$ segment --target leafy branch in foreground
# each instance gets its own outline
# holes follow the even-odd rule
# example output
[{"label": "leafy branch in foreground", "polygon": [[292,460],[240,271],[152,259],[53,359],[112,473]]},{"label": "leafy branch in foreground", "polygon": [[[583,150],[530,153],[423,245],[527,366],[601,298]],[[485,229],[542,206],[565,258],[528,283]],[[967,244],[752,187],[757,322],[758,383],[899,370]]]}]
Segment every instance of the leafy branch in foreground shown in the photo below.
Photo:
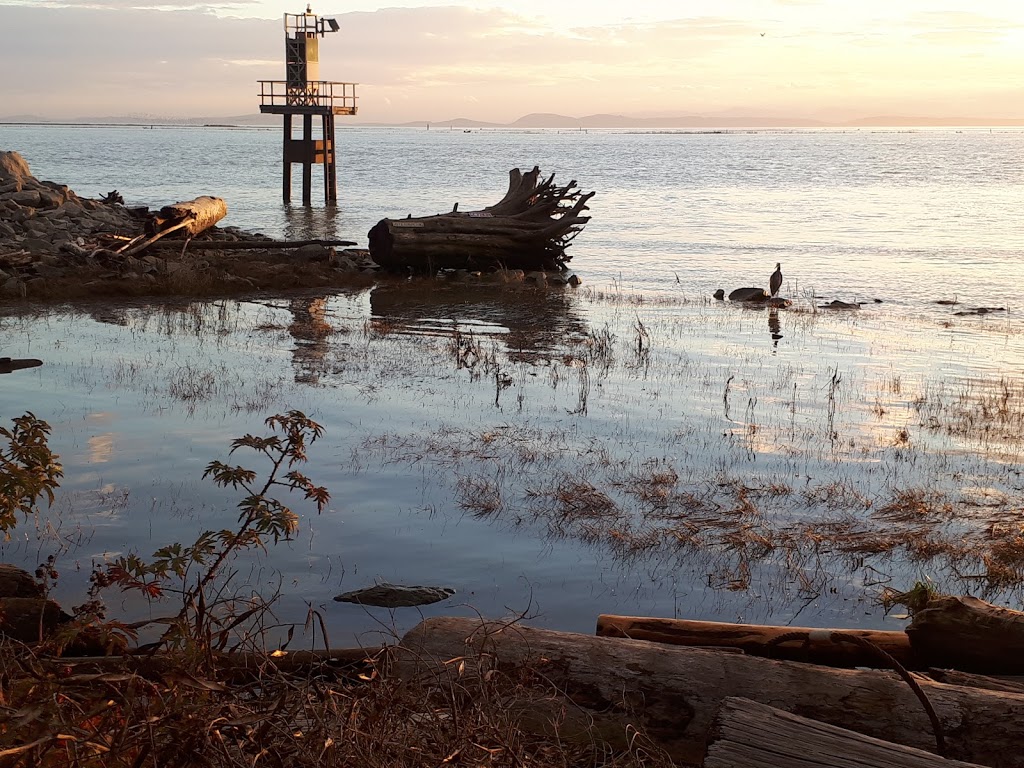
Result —
[{"label": "leafy branch in foreground", "polygon": [[45,496],[49,505],[54,502],[54,490],[58,487],[63,470],[57,455],[50,450],[48,443],[50,426],[28,411],[24,416],[13,419],[13,428],[0,428],[0,435],[8,444],[0,448],[0,528],[8,538],[18,521],[18,512],[27,517],[37,513],[39,499]]},{"label": "leafy branch in foreground", "polygon": [[[247,549],[266,549],[267,540],[289,539],[298,529],[298,514],[272,494],[279,490],[302,493],[305,499],[314,501],[319,514],[329,502],[331,496],[325,487],[316,485],[295,467],[308,461],[307,448],[323,435],[323,428],[299,410],[268,417],[265,423],[275,433],[261,437],[248,434],[231,442],[231,455],[243,448],[269,459],[270,467],[263,480],[255,470],[211,460],[203,474],[218,485],[242,491],[245,495],[238,503],[238,527],[233,530],[205,531],[189,546],[176,543],[157,550],[149,561],[134,555],[122,556],[94,572],[91,598],[97,598],[100,589],[114,585],[139,592],[150,599],[162,598],[173,580],[181,581],[182,608],[164,636],[164,641],[204,640],[207,648],[216,634],[221,645],[227,641],[227,631],[237,628],[241,622],[234,612],[239,601],[223,597],[221,590],[211,596],[206,593],[231,557]],[[257,614],[256,603],[265,611],[269,603],[250,597],[240,615],[250,618]],[[198,569],[194,584],[188,586],[191,573]],[[225,615],[219,615],[215,608],[226,608]]]}]

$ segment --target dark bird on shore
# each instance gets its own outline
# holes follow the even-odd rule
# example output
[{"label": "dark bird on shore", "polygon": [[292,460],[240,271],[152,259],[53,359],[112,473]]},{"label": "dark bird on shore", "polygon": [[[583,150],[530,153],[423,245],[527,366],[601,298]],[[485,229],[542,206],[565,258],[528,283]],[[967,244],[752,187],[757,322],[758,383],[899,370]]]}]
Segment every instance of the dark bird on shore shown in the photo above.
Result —
[{"label": "dark bird on shore", "polygon": [[769,285],[770,287],[770,292],[773,297],[777,295],[782,285],[783,277],[781,270],[781,263],[777,263],[775,272],[771,276]]}]

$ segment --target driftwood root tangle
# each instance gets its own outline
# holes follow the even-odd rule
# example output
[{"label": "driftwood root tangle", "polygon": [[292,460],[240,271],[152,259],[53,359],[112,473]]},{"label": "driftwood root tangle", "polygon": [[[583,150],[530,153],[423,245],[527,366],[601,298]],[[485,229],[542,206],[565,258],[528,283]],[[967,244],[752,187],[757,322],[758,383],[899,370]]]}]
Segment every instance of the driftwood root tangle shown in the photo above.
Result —
[{"label": "driftwood root tangle", "polygon": [[368,233],[371,258],[383,268],[394,271],[433,272],[439,269],[494,269],[551,270],[563,268],[572,257],[565,251],[591,217],[583,215],[594,192],[583,194],[573,181],[563,186],[555,185],[553,174],[542,180],[540,169],[536,167],[525,175],[518,169],[510,170],[508,191],[498,203],[478,211],[460,212],[456,203],[452,212],[428,217],[380,220]]}]

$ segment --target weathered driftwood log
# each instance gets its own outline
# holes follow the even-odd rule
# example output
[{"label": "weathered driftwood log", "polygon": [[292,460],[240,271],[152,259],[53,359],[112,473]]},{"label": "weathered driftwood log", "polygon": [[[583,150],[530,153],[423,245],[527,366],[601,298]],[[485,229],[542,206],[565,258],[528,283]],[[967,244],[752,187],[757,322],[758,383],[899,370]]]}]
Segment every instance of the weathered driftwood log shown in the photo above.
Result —
[{"label": "weathered driftwood log", "polygon": [[227,215],[227,204],[221,197],[202,196],[193,200],[175,203],[161,208],[158,212],[151,214],[146,224],[147,234],[153,235],[179,225],[190,236],[194,236],[213,226]]},{"label": "weathered driftwood log", "polygon": [[[319,245],[325,247],[333,247],[337,246],[346,247],[356,245],[356,241],[329,239],[314,239],[310,240],[288,241],[266,240],[213,240],[193,241],[188,244],[188,250],[233,250],[296,249],[311,245]],[[158,245],[180,248],[180,243],[174,244],[165,242]]]},{"label": "weathered driftwood log", "polygon": [[[607,637],[621,637],[676,645],[738,648],[751,655],[841,667],[867,666],[872,667],[887,667],[878,657],[859,645],[833,641],[828,637],[833,631],[864,638],[899,661],[904,667],[919,668],[913,656],[908,636],[902,631],[853,630],[817,630],[809,628],[739,624],[646,617],[599,615],[596,635]],[[777,639],[791,633],[810,633],[809,642],[790,640],[776,644]]]},{"label": "weathered driftwood log", "polygon": [[990,690],[1024,694],[1024,677],[1003,676],[999,677],[975,674],[949,669],[929,669],[927,675],[932,679],[946,684]]},{"label": "weathered driftwood log", "polygon": [[944,596],[928,600],[925,609],[915,611],[911,623],[906,630],[915,652],[924,663],[938,667],[950,667],[969,672],[997,674],[1024,674],[1024,613],[996,606],[976,598]]},{"label": "weathered driftwood log", "polygon": [[550,270],[562,268],[572,257],[565,251],[590,217],[582,215],[593,192],[585,194],[577,190],[575,180],[564,186],[556,186],[553,175],[542,181],[537,167],[524,175],[519,169],[510,170],[508,191],[498,203],[480,211],[460,212],[456,208],[450,213],[416,218],[380,220],[368,233],[371,258],[384,269],[421,272],[432,272],[442,268]]},{"label": "weathered driftwood log", "polygon": [[[43,598],[43,589],[40,583],[30,574],[21,568],[10,564],[0,563],[0,597],[7,598],[11,597],[24,598]],[[1,365],[5,358],[0,358]]]},{"label": "weathered driftwood log", "polygon": [[846,768],[851,765],[860,768],[978,768],[977,764],[948,760],[924,751],[865,736],[858,733],[779,710],[747,699],[730,697],[725,699],[715,719],[703,768]]},{"label": "weathered driftwood log", "polygon": [[150,215],[146,222],[144,234],[133,239],[117,251],[133,257],[143,251],[158,240],[175,232],[184,231],[190,238],[213,226],[227,215],[227,204],[222,198],[202,196],[193,200],[181,202],[163,207],[157,212]]},{"label": "weathered driftwood log", "polygon": [[0,597],[0,635],[26,643],[37,642],[51,634],[59,625],[71,619],[54,601],[30,597]]},{"label": "weathered driftwood log", "polygon": [[[740,696],[885,740],[930,751],[936,743],[925,709],[910,688],[893,673],[831,668],[630,640],[587,636],[463,618],[433,618],[421,623],[404,637],[395,670],[407,679],[457,686],[460,675],[486,674],[485,669],[512,670],[533,668],[538,676],[559,688],[590,716],[603,737],[616,733],[625,745],[632,726],[644,732],[677,760],[699,764],[712,720],[725,697]],[[1024,768],[1024,752],[1018,747],[1024,738],[1024,696],[920,681],[942,724],[949,757],[1001,768]]]}]

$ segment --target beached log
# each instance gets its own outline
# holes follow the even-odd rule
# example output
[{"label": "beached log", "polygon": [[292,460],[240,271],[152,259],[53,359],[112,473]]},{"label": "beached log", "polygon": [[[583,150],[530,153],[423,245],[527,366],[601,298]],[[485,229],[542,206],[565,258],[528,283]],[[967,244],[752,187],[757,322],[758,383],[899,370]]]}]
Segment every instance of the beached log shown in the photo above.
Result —
[{"label": "beached log", "polygon": [[977,768],[978,764],[949,760],[928,752],[862,735],[858,733],[786,712],[747,699],[730,697],[725,699],[714,721],[703,768],[846,768],[854,765],[860,768]]},{"label": "beached log", "polygon": [[213,226],[227,215],[227,204],[222,198],[202,196],[193,200],[181,202],[163,207],[157,212],[150,215],[146,222],[144,234],[130,241],[117,251],[128,256],[135,256],[149,247],[158,240],[176,232],[184,232],[187,236],[192,237]]},{"label": "beached log", "polygon": [[1024,694],[1024,678],[1011,676],[992,676],[970,673],[949,669],[929,669],[927,674],[929,678],[946,684],[990,690]]},{"label": "beached log", "polygon": [[193,237],[213,226],[227,215],[227,204],[221,197],[202,196],[192,200],[171,204],[150,215],[146,223],[147,234],[152,235],[180,224],[187,234]]},{"label": "beached log", "polygon": [[[829,635],[834,632],[861,637],[909,668],[919,668],[914,659],[908,636],[902,631],[858,630],[835,630],[682,620],[665,618],[600,615],[597,621],[596,635],[606,637],[621,637],[676,645],[713,647],[738,648],[751,655],[841,667],[888,667],[877,655],[859,645],[833,641]],[[794,639],[778,642],[779,638],[794,633],[810,635],[808,640]]]},{"label": "beached log", "polygon": [[[739,696],[888,741],[932,752],[937,747],[930,720],[920,700],[896,674],[882,671],[841,669],[649,643],[644,641],[588,636],[465,618],[430,618],[405,635],[394,668],[404,678],[430,684],[459,685],[466,675],[486,674],[490,669],[521,675],[531,668],[538,679],[556,687],[590,718],[603,739],[618,734],[620,747],[628,742],[632,728],[638,728],[679,761],[697,765],[703,755],[712,719],[726,697]],[[1024,768],[1024,752],[1018,747],[1024,737],[1024,695],[965,688],[920,680],[945,733],[947,756],[1000,768]],[[536,716],[547,704],[538,696]]]},{"label": "beached log", "polygon": [[440,268],[490,270],[494,269],[553,270],[562,268],[572,257],[565,251],[590,217],[582,215],[593,192],[584,194],[576,188],[575,180],[564,186],[554,184],[554,175],[542,180],[537,167],[524,175],[519,169],[510,170],[508,191],[498,203],[478,211],[460,212],[456,203],[452,212],[428,217],[380,220],[368,233],[370,254],[374,262],[389,270],[433,273]]},{"label": "beached log", "polygon": [[996,606],[974,597],[941,596],[929,599],[924,608],[914,612],[911,623],[906,630],[915,652],[924,663],[937,667],[950,667],[969,672],[996,674],[1024,674],[1024,613]]},{"label": "beached log", "polygon": [[[21,568],[10,564],[0,563],[0,597],[43,598],[43,589],[39,582],[29,573]],[[4,358],[0,358],[1,363]]]},{"label": "beached log", "polygon": [[[210,240],[192,241],[187,245],[187,250],[249,250],[296,249],[311,245],[317,245],[325,247],[347,247],[357,245],[355,241],[331,239],[320,239],[289,241],[265,240],[219,240]],[[158,245],[179,248],[181,243],[175,244],[164,242]]]},{"label": "beached log", "polygon": [[51,634],[60,624],[68,621],[72,618],[63,612],[55,601],[29,597],[0,597],[0,635],[26,643],[37,642]]}]

